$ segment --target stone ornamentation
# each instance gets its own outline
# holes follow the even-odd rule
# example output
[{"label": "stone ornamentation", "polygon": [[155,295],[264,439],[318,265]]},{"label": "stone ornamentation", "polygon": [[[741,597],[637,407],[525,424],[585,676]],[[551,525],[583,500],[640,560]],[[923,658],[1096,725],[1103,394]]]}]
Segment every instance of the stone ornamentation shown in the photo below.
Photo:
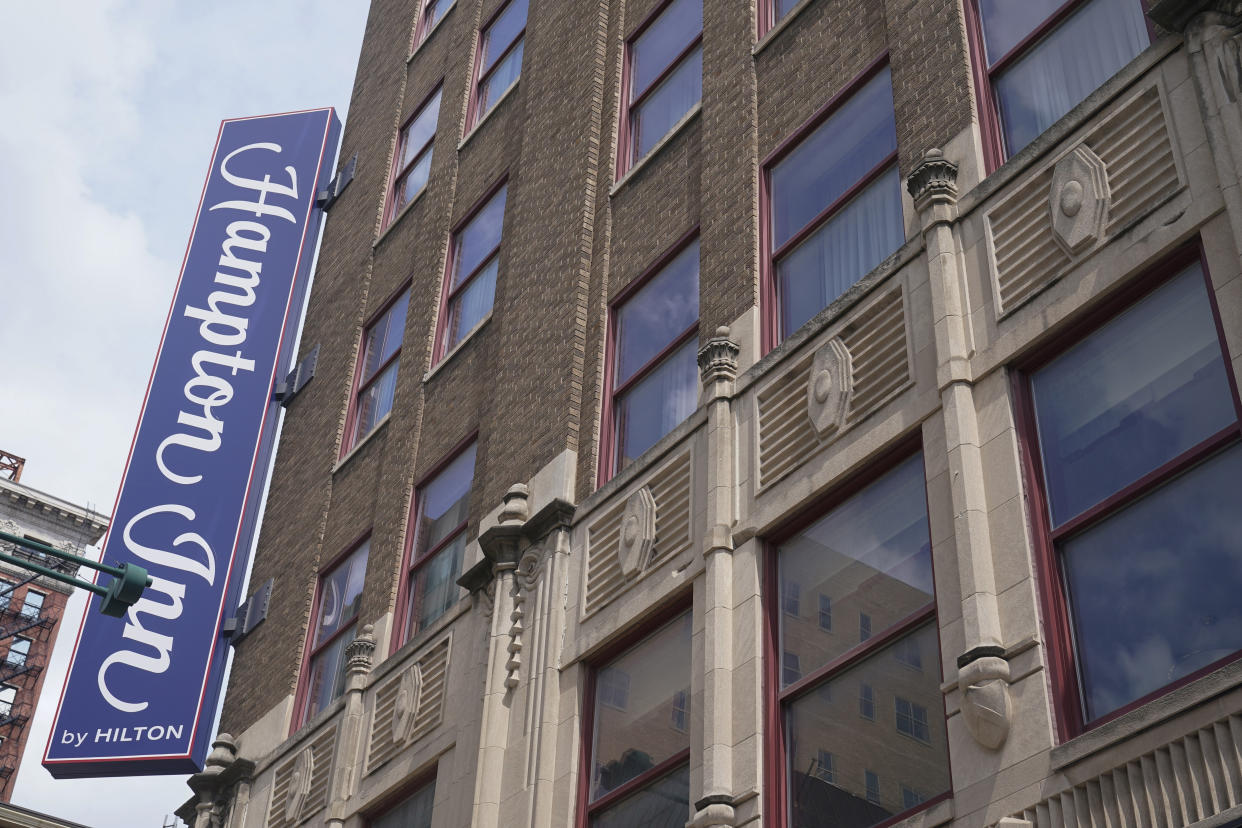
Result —
[{"label": "stone ornamentation", "polygon": [[932,148],[925,153],[924,157],[914,169],[907,180],[907,189],[913,199],[916,209],[921,210],[929,203],[956,203],[958,166],[944,157],[943,151],[937,148]]},{"label": "stone ornamentation", "polygon": [[821,439],[840,430],[845,422],[853,388],[853,371],[850,353],[839,337],[834,337],[818,350],[814,357],[808,384],[807,401],[808,413],[815,430]]},{"label": "stone ornamentation", "polygon": [[976,659],[959,668],[958,686],[962,694],[961,711],[968,730],[977,743],[990,750],[998,750],[1006,740],[1012,718],[1012,712],[1009,690],[1010,669],[1007,660],[998,656],[985,656]]},{"label": "stone ornamentation", "polygon": [[739,366],[738,359],[740,352],[740,346],[731,340],[729,326],[721,326],[716,329],[715,334],[698,353],[697,359],[704,385],[708,386],[717,381],[730,383],[736,379]]},{"label": "stone ornamentation", "polygon": [[285,820],[289,823],[296,823],[303,806],[311,790],[311,779],[314,768],[314,756],[312,751],[308,746],[297,757],[291,774],[285,801]]},{"label": "stone ornamentation", "polygon": [[630,496],[626,503],[620,527],[620,537],[618,547],[621,569],[626,578],[631,577],[645,569],[650,560],[655,538],[656,524],[656,503],[649,487],[645,486]]},{"label": "stone ornamentation", "polygon": [[1105,163],[1088,147],[1080,144],[1054,167],[1050,196],[1050,203],[1054,236],[1062,248],[1072,256],[1082,253],[1102,238],[1106,227],[1111,196]]},{"label": "stone ornamentation", "polygon": [[422,691],[423,681],[420,663],[414,662],[401,676],[394,701],[392,717],[392,736],[395,743],[405,743],[409,741],[413,733]]}]

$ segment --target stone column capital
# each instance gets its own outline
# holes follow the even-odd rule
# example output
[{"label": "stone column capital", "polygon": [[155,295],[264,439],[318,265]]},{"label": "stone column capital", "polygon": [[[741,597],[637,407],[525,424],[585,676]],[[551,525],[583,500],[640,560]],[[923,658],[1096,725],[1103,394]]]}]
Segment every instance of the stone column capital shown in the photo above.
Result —
[{"label": "stone column capital", "polygon": [[731,385],[738,375],[740,346],[730,339],[730,329],[726,326],[721,326],[716,329],[715,334],[698,353],[697,358],[704,387],[715,397],[726,396],[731,392]]},{"label": "stone column capital", "polygon": [[958,165],[945,158],[942,150],[935,147],[926,152],[923,158],[911,172],[906,182],[907,188],[914,201],[914,205],[921,214],[929,209],[944,208],[951,208],[956,205],[958,194],[957,181]]}]

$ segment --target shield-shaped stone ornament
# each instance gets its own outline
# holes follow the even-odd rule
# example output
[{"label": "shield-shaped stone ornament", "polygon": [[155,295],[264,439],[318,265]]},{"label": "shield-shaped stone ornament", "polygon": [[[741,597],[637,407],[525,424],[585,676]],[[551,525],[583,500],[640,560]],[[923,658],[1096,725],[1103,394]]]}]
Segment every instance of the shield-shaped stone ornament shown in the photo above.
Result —
[{"label": "shield-shaped stone ornament", "polygon": [[1111,195],[1105,163],[1087,146],[1081,145],[1059,161],[1054,169],[1050,195],[1050,205],[1054,236],[1062,248],[1071,255],[1076,255],[1093,246],[1104,235]]},{"label": "shield-shaped stone ornament", "polygon": [[626,503],[621,521],[618,551],[622,572],[627,578],[646,568],[648,564],[655,537],[656,505],[649,487],[645,486],[632,494]]},{"label": "shield-shaped stone ornament", "polygon": [[851,355],[839,337],[834,337],[822,346],[814,356],[808,384],[807,404],[809,416],[818,436],[822,438],[840,429],[844,424],[852,392],[853,381]]},{"label": "shield-shaped stone ornament", "polygon": [[404,672],[399,680],[392,715],[392,736],[395,743],[403,743],[408,740],[413,731],[421,694],[422,681],[420,665],[416,662]]},{"label": "shield-shaped stone ornament", "polygon": [[310,792],[311,782],[314,766],[314,755],[308,746],[296,758],[290,779],[285,802],[285,822],[296,822],[304,803]]}]

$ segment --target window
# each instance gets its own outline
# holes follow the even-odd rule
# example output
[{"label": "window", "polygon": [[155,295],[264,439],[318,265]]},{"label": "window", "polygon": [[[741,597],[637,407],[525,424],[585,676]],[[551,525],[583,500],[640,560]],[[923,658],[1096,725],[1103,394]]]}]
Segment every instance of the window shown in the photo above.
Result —
[{"label": "window", "polygon": [[598,699],[600,703],[621,711],[627,710],[628,706],[630,679],[627,673],[616,667],[610,667],[600,671],[597,677],[598,687]]},{"label": "window", "polygon": [[811,130],[791,147],[783,144],[765,164],[765,232],[770,262],[765,275],[767,347],[790,335],[898,248],[905,240],[901,199],[901,181],[896,162],[896,137],[890,72],[887,63],[879,63],[802,129]]},{"label": "window", "polygon": [[761,0],[758,7],[760,28],[759,34],[760,38],[769,31],[791,11],[802,0]]},{"label": "window", "polygon": [[431,828],[435,783],[435,779],[420,787],[412,794],[393,807],[367,822],[368,828]]},{"label": "window", "polygon": [[787,581],[782,584],[782,611],[786,614],[795,617],[799,616],[800,604],[800,585],[795,581]]},{"label": "window", "polygon": [[16,588],[16,584],[5,579],[0,579],[0,612],[8,610],[12,597],[13,590]]},{"label": "window", "polygon": [[876,715],[875,708],[875,698],[873,688],[868,683],[862,683],[859,687],[859,715],[869,720],[874,720]]},{"label": "window", "polygon": [[20,667],[26,665],[28,655],[32,640],[21,636],[16,636],[10,646],[5,658],[5,663],[10,666]]},{"label": "window", "polygon": [[378,425],[391,412],[398,373],[399,358],[404,332],[408,302],[408,290],[398,295],[364,330],[356,382],[357,390],[353,404],[352,425],[348,433],[349,438],[342,446],[343,453],[356,445]]},{"label": "window", "polygon": [[22,607],[20,611],[22,618],[29,620],[34,620],[40,617],[45,600],[45,595],[32,589],[28,589],[25,595]]},{"label": "window", "polygon": [[832,604],[830,596],[820,592],[819,597],[818,624],[821,629],[827,631],[831,631],[832,627]]},{"label": "window", "polygon": [[[1156,272],[1175,274],[1053,358],[1029,368],[1019,386],[1024,440],[1034,448],[1027,486],[1034,494],[1032,522],[1038,527],[1045,586],[1043,598],[1059,669],[1052,673],[1067,737],[1226,660],[1236,658],[1242,647],[1242,610],[1237,600],[1242,568],[1242,517],[1233,494],[1242,469],[1239,410],[1206,276],[1199,259],[1182,257]],[[1124,565],[1119,564],[1118,549],[1125,549]]]},{"label": "window", "polygon": [[423,190],[428,180],[441,99],[441,90],[439,86],[428,100],[424,102],[406,124],[400,130],[394,162],[393,182],[386,220],[390,221]]},{"label": "window", "polygon": [[912,639],[905,639],[895,648],[894,655],[898,662],[910,668],[918,670],[922,670],[922,656],[917,644],[919,643]]},{"label": "window", "polygon": [[518,82],[521,69],[528,4],[526,0],[510,0],[481,31],[477,74],[478,80],[473,107],[473,115],[468,123],[468,127],[478,124],[508,90]]},{"label": "window", "polygon": [[492,309],[498,268],[507,185],[503,185],[453,234],[445,300],[436,360],[449,352],[488,317]]},{"label": "window", "polygon": [[[867,470],[867,479],[851,483],[829,498],[827,511],[805,526],[776,540],[768,585],[796,579],[807,589],[826,595],[830,584],[838,607],[870,606],[873,634],[860,645],[850,636],[809,635],[779,610],[778,600],[768,600],[768,614],[777,632],[775,646],[799,656],[803,675],[797,683],[774,668],[770,680],[778,686],[776,743],[770,746],[785,794],[774,803],[774,825],[820,825],[824,814],[834,814],[834,828],[865,828],[894,819],[907,808],[900,802],[881,799],[878,774],[865,768],[882,769],[890,778],[913,780],[933,798],[947,793],[950,787],[946,731],[938,675],[896,668],[895,653],[913,639],[919,652],[937,652],[938,643],[922,459],[916,454],[886,468]],[[859,739],[860,718],[874,722],[894,697],[907,703],[907,728],[929,747],[913,748],[908,738],[891,728],[867,727],[867,739]],[[833,769],[834,786],[820,784],[823,752],[832,752],[840,762]]]},{"label": "window", "polygon": [[[596,670],[586,713],[591,734],[589,772],[584,773],[582,806],[589,825],[604,828],[639,825],[680,825],[689,819],[689,735],[685,730],[669,726],[668,709],[684,702],[683,720],[688,719],[691,651],[691,616],[688,611]],[[606,694],[615,693],[612,675],[626,675],[627,706],[612,704]]]},{"label": "window", "polygon": [[627,66],[623,94],[627,104],[622,126],[621,155],[618,173],[622,174],[636,161],[646,155],[702,99],[702,0],[673,0],[648,20],[627,41]]},{"label": "window", "polygon": [[403,591],[405,640],[425,628],[450,609],[461,596],[461,589],[457,584],[466,545],[471,490],[474,474],[476,446],[473,442],[417,488],[414,496],[412,526],[407,538],[407,569]]},{"label": "window", "polygon": [[874,772],[870,770],[864,770],[865,789],[865,793],[867,801],[878,805],[880,802],[879,779],[878,775]]},{"label": "window", "polygon": [[903,806],[908,809],[915,807],[925,801],[925,798],[917,791],[903,784],[901,787]]},{"label": "window", "polygon": [[410,48],[411,52],[427,38],[450,8],[454,5],[455,0],[424,0],[414,26]]},{"label": "window", "polygon": [[601,482],[642,454],[697,408],[699,385],[697,358],[699,247],[697,237],[639,279],[613,304],[612,317],[609,410],[604,417],[612,426],[611,434],[606,434],[601,459]]},{"label": "window", "polygon": [[895,714],[896,728],[898,732],[923,742],[930,743],[930,735],[927,708],[898,696],[895,700]]},{"label": "window", "polygon": [[871,637],[872,633],[871,618],[869,614],[859,612],[859,638],[860,642],[865,642]]},{"label": "window", "polygon": [[786,650],[782,656],[782,683],[786,685],[794,684],[802,678],[802,672],[800,666],[800,659],[797,653]]},{"label": "window", "polygon": [[4,685],[0,687],[0,716],[6,717],[11,715],[17,692],[17,688],[9,685]]},{"label": "window", "polygon": [[345,649],[355,636],[355,624],[360,606],[370,542],[365,539],[342,561],[320,576],[312,627],[308,638],[304,689],[300,715],[295,716],[295,729],[325,708],[344,692],[346,660]]},{"label": "window", "polygon": [[688,714],[689,708],[688,691],[682,690],[674,694],[672,712],[672,725],[674,729],[683,732],[688,729]]},{"label": "window", "polygon": [[834,758],[832,753],[822,748],[818,750],[816,759],[812,774],[815,778],[828,783],[834,783]]},{"label": "window", "polygon": [[1016,4],[1005,0],[973,0],[975,14],[970,16],[985,147],[990,169],[996,167],[1008,156],[1017,153],[1147,47],[1151,39],[1139,0],[1038,0]]}]

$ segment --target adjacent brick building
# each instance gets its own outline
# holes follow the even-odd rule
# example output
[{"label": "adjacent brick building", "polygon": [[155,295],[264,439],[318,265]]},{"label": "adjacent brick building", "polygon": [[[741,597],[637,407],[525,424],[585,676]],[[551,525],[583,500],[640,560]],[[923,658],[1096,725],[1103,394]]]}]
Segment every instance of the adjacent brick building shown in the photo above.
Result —
[{"label": "adjacent brick building", "polygon": [[1242,530],[1237,486],[1242,458],[1242,186],[1242,8],[1200,0],[1078,0],[1016,4],[982,0],[599,0],[373,0],[341,154],[357,158],[356,178],[330,211],[302,338],[303,355],[318,347],[316,377],[289,403],[251,583],[274,583],[266,620],[238,643],[218,741],[182,817],[199,826],[837,826],[841,827],[1222,825],[1242,814]]},{"label": "adjacent brick building", "polygon": [[[5,653],[0,659],[0,740],[0,801],[9,802],[27,743],[30,722],[39,702],[46,669],[59,629],[59,623],[73,587],[0,560],[0,649]],[[20,463],[0,478],[0,530],[75,554],[99,541],[107,527],[107,517],[20,483]],[[15,544],[0,542],[1,552],[73,575],[78,570],[76,565]],[[43,744],[35,744],[33,750],[42,751]]]}]

